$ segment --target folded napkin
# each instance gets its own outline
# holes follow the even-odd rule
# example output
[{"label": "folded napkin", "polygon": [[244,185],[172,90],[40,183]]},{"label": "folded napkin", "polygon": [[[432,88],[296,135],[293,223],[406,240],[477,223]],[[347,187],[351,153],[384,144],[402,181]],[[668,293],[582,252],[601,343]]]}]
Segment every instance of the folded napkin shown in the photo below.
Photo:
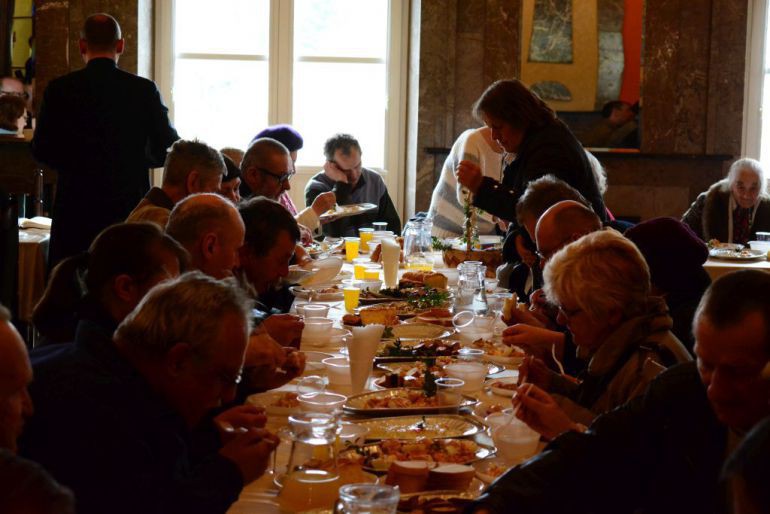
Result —
[{"label": "folded napkin", "polygon": [[378,348],[384,330],[384,326],[379,324],[373,324],[363,327],[353,327],[352,330],[353,335],[348,344],[348,355],[350,364],[351,382],[353,394],[359,394],[364,388],[372,370],[372,364]]},{"label": "folded napkin", "polygon": [[18,223],[19,228],[26,229],[34,228],[41,229],[51,229],[52,219],[47,217],[37,216],[30,219],[28,218],[19,218]]}]

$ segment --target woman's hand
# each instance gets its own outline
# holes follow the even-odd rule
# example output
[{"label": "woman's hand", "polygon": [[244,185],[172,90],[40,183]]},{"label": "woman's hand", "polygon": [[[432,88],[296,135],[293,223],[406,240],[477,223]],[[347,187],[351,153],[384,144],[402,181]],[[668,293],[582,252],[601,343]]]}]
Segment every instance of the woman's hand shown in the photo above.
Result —
[{"label": "woman's hand", "polygon": [[518,382],[521,386],[524,382],[533,384],[547,391],[550,390],[551,383],[557,373],[550,369],[541,359],[528,355],[524,359],[519,367],[519,375]]},{"label": "woman's hand", "polygon": [[483,175],[481,168],[473,162],[468,160],[462,160],[459,164],[455,172],[458,182],[463,186],[475,194],[481,186]]},{"label": "woman's hand", "polygon": [[552,331],[545,328],[524,324],[516,324],[504,330],[503,335],[503,343],[510,346],[516,346],[522,349],[529,354],[545,361],[550,360],[552,346],[556,345],[558,354],[562,354],[564,342],[564,333]]},{"label": "woman's hand", "polygon": [[578,426],[555,401],[552,396],[535,385],[526,384],[520,386],[512,401],[516,415],[524,423],[547,439],[551,440],[563,433],[570,430],[578,430]]}]

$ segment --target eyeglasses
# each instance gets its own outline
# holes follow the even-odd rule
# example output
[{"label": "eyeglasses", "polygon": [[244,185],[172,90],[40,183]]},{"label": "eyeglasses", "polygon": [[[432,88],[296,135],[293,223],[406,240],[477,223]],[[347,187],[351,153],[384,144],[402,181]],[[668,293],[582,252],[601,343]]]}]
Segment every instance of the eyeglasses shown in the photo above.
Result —
[{"label": "eyeglasses", "polygon": [[280,184],[291,179],[295,175],[296,171],[294,170],[281,175],[277,175],[268,170],[264,168],[258,167],[254,167],[260,172],[273,178]]},{"label": "eyeglasses", "polygon": [[570,310],[565,309],[564,305],[556,305],[559,313],[566,319],[570,319],[585,311],[579,308]]},{"label": "eyeglasses", "polygon": [[226,372],[221,372],[217,374],[217,378],[224,387],[229,387],[237,385],[241,383],[243,370],[241,368],[236,375]]}]

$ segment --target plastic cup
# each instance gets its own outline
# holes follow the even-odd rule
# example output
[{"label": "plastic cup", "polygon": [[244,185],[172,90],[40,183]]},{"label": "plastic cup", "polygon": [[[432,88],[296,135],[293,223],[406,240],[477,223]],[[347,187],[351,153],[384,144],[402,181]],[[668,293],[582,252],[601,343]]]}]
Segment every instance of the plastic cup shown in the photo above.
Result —
[{"label": "plastic cup", "polygon": [[348,514],[396,514],[398,504],[400,497],[400,492],[398,487],[384,485],[365,483],[343,485],[339,490],[339,502],[333,511]]},{"label": "plastic cup", "polygon": [[305,304],[296,306],[296,310],[298,314],[304,316],[308,318],[327,318],[329,310],[329,305],[305,303]]},{"label": "plastic cup", "polygon": [[488,367],[482,363],[469,361],[462,361],[445,366],[445,370],[448,375],[453,378],[457,378],[465,382],[462,391],[468,393],[477,392],[483,388],[484,381],[488,372]]},{"label": "plastic cup", "polygon": [[387,222],[378,222],[380,221],[372,223],[374,232],[378,231],[382,232],[383,231],[387,231]]},{"label": "plastic cup", "polygon": [[380,271],[383,267],[379,264],[367,264],[364,269],[364,280],[380,280]]},{"label": "plastic cup", "polygon": [[465,384],[463,380],[455,378],[443,377],[435,380],[437,391],[438,400],[440,405],[459,405],[462,398],[461,391]]},{"label": "plastic cup", "polygon": [[499,455],[509,464],[518,464],[531,457],[536,454],[540,435],[518,419],[514,419],[511,423],[504,424],[492,430],[492,438],[498,450]]},{"label": "plastic cup", "polygon": [[356,237],[344,237],[345,242],[346,258],[347,262],[352,262],[357,256],[358,258],[360,243],[360,238]]},{"label": "plastic cup", "polygon": [[368,266],[371,262],[369,258],[363,257],[358,257],[353,260],[354,278],[358,280],[362,280],[366,277],[364,275],[367,264]]},{"label": "plastic cup", "polygon": [[372,240],[374,233],[374,228],[359,228],[360,248],[361,252],[369,252],[370,250],[368,242]]},{"label": "plastic cup", "polygon": [[352,313],[358,307],[360,296],[361,289],[357,287],[344,287],[343,290],[345,308],[347,312]]}]

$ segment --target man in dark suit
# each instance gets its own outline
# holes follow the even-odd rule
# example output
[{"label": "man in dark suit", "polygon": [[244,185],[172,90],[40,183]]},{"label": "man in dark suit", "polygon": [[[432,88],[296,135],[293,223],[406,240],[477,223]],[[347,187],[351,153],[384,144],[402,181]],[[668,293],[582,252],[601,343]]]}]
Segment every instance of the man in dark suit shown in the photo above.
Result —
[{"label": "man in dark suit", "polygon": [[106,14],[93,14],[86,20],[79,43],[80,52],[86,64],[85,68],[54,80],[47,86],[41,106],[32,146],[35,157],[58,171],[58,175],[49,258],[51,269],[62,259],[86,250],[94,237],[103,229],[111,224],[124,220],[149,190],[149,168],[163,165],[167,148],[180,137],[171,124],[157,88],[153,82],[118,69],[117,62],[124,48],[120,27],[114,18]]}]

